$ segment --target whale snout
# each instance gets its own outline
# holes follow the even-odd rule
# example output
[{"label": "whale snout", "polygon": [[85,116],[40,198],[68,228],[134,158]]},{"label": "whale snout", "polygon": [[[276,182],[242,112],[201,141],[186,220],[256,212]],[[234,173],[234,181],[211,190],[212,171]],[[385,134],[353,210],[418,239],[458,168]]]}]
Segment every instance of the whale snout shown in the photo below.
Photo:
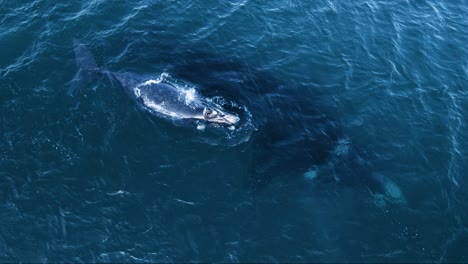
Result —
[{"label": "whale snout", "polygon": [[233,125],[237,124],[240,120],[240,119],[237,115],[233,115],[229,114],[228,116],[225,116],[225,120],[226,120],[228,124]]},{"label": "whale snout", "polygon": [[225,114],[225,115],[216,120],[215,122],[226,125],[232,126],[237,124],[240,120],[240,119],[237,115],[231,114]]},{"label": "whale snout", "polygon": [[203,115],[205,120],[215,124],[232,126],[237,124],[240,120],[240,119],[236,114],[230,113],[218,108],[212,108],[206,107],[203,111]]}]

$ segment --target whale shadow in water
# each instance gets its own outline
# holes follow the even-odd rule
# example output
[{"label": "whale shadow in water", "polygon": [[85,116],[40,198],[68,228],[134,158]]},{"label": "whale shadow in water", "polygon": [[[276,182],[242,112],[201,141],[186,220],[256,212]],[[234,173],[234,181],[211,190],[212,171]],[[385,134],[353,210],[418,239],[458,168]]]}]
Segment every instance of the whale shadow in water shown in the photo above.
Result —
[{"label": "whale shadow in water", "polygon": [[393,188],[392,198],[399,198],[401,194],[398,188],[386,178],[374,174],[366,152],[355,146],[342,130],[332,104],[327,96],[314,94],[319,91],[319,87],[291,87],[264,71],[250,68],[237,62],[235,58],[220,58],[204,53],[175,54],[171,53],[170,58],[185,58],[179,61],[172,61],[173,73],[178,77],[200,85],[205,93],[220,94],[247,106],[253,114],[257,129],[247,146],[248,172],[242,183],[251,190],[261,190],[277,177],[283,181],[304,177],[320,184],[333,183],[340,185],[362,188],[378,194],[389,194],[388,186]]}]

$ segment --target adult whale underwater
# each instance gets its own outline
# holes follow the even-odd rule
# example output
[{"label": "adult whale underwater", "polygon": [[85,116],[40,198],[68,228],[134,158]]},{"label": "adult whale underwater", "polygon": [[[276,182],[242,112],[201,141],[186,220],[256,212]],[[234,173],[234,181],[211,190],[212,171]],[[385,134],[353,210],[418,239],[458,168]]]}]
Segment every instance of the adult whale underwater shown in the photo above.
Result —
[{"label": "adult whale underwater", "polygon": [[[233,145],[245,143],[248,150],[247,162],[248,168],[243,182],[246,187],[253,190],[263,189],[274,179],[288,180],[303,177],[319,184],[332,182],[337,184],[355,187],[360,186],[374,193],[388,194],[393,198],[399,198],[401,194],[397,186],[385,177],[374,175],[371,165],[367,162],[363,151],[359,151],[344,134],[338,121],[327,110],[323,98],[317,97],[302,96],[298,90],[292,89],[263,72],[246,70],[242,64],[219,60],[212,56],[196,54],[171,54],[175,58],[183,56],[184,60],[174,61],[174,75],[192,83],[204,83],[198,90],[180,86],[164,78],[126,72],[114,72],[98,67],[89,49],[82,44],[75,42],[74,51],[79,69],[70,85],[70,93],[74,94],[94,80],[105,77],[122,88],[139,106],[153,114],[176,124],[189,125],[199,130],[220,130],[232,140],[234,133],[242,135]],[[229,97],[232,101],[223,99]],[[222,99],[216,100],[220,95]],[[254,120],[254,125],[249,118]]]},{"label": "adult whale underwater", "polygon": [[248,172],[243,180],[245,186],[250,189],[261,190],[268,186],[272,180],[277,179],[281,182],[304,180],[322,188],[326,184],[334,184],[369,191],[374,194],[382,194],[394,201],[405,200],[398,186],[386,177],[375,173],[367,149],[355,145],[342,128],[329,94],[319,95],[320,88],[317,84],[300,87],[293,87],[264,70],[249,67],[240,62],[233,56],[215,56],[201,52],[180,52],[176,50],[166,55],[170,58],[178,57],[183,59],[174,63],[174,73],[179,77],[198,83],[204,83],[203,88],[205,94],[220,94],[236,100],[250,109],[256,122],[257,129],[248,143]]}]

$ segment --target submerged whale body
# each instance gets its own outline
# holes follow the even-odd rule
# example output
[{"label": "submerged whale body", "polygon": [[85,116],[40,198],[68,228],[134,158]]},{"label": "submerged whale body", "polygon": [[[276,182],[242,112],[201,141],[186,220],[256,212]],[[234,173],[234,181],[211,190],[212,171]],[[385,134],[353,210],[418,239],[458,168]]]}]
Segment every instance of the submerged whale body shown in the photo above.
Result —
[{"label": "submerged whale body", "polygon": [[121,86],[128,96],[137,102],[139,106],[160,117],[181,123],[191,123],[201,130],[208,126],[215,127],[224,127],[230,130],[236,129],[240,122],[239,114],[226,110],[222,104],[215,100],[201,96],[196,89],[184,87],[170,81],[165,74],[155,77],[150,77],[133,73],[125,72],[114,72],[102,69],[98,67],[89,49],[82,44],[74,43],[74,51],[79,69],[77,73],[71,82],[70,89],[70,94],[75,94],[90,82],[100,78],[106,76],[113,82]]},{"label": "submerged whale body", "polygon": [[256,120],[258,129],[249,142],[247,160],[248,170],[243,180],[244,185],[248,188],[254,190],[262,190],[276,178],[283,182],[300,178],[313,182],[319,185],[330,184],[362,188],[376,194],[388,194],[393,198],[399,199],[401,195],[399,188],[388,179],[375,173],[366,150],[357,146],[346,136],[339,121],[335,116],[333,107],[326,96],[317,95],[316,91],[320,87],[303,87],[303,89],[295,89],[262,70],[250,69],[239,63],[235,63],[235,59],[225,58],[221,60],[209,54],[198,53],[194,54],[178,54],[170,56],[181,56],[185,58],[176,66],[178,76],[197,82],[204,82],[203,86],[214,93],[220,93],[229,95],[251,110]]}]

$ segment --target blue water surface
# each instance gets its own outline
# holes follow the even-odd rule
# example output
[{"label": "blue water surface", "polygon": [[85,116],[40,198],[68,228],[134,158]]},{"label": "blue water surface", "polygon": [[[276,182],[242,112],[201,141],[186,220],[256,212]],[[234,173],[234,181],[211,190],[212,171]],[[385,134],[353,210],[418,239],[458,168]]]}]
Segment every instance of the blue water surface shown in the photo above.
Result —
[{"label": "blue water surface", "polygon": [[[468,262],[468,159],[468,133],[466,124],[468,108],[468,2],[464,0],[445,1],[323,0],[315,1],[293,0],[256,1],[242,0],[203,1],[14,1],[0,0],[0,262],[415,262]],[[160,76],[163,72],[209,97],[218,97],[247,107],[252,116],[249,137],[234,143],[225,135],[206,135],[203,131],[179,126],[144,111],[128,98],[119,87],[104,79],[91,83],[74,97],[68,94],[69,82],[78,70],[73,51],[74,39],[88,45],[101,68]],[[389,182],[386,193],[375,192],[365,185],[312,181],[318,166],[330,161],[329,153],[349,141],[367,165],[366,171]],[[251,175],[262,182],[261,186],[248,186]],[[337,137],[320,138],[320,132],[330,136],[330,126]],[[304,144],[303,138],[314,138],[310,144]],[[350,169],[341,174],[358,174]],[[308,167],[307,159],[317,161]],[[335,170],[344,169],[337,162]]]}]

